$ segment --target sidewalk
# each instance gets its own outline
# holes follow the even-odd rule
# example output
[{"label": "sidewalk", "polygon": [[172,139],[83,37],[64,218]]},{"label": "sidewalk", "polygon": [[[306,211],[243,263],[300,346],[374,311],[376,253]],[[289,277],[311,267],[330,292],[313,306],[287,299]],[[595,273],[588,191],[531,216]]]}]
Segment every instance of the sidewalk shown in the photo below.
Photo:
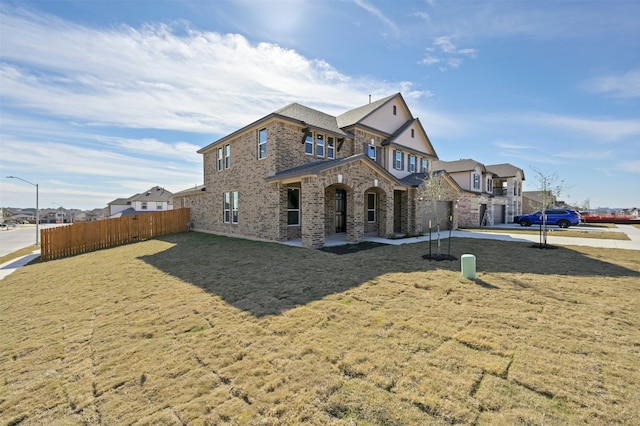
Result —
[{"label": "sidewalk", "polygon": [[0,280],[4,279],[4,278],[12,273],[19,268],[27,264],[35,259],[40,256],[40,250],[36,250],[28,255],[23,256],[0,265]]},{"label": "sidewalk", "polygon": [[[612,228],[610,232],[624,232],[631,240],[619,240],[594,238],[565,237],[553,235],[553,232],[548,234],[547,239],[547,243],[551,245],[570,246],[570,245],[635,250],[640,250],[640,229],[630,225],[617,225],[617,228]],[[521,234],[515,233],[509,234],[507,229],[515,229],[507,226],[504,231],[490,231],[454,230],[450,233],[452,238],[464,238],[487,239],[506,241],[540,243],[540,238],[539,234]],[[375,236],[365,236],[365,240],[375,242],[393,245],[397,245],[420,242],[429,241],[429,236],[395,239],[388,239]],[[441,238],[448,238],[449,231],[441,231]],[[433,234],[431,238],[435,239],[437,235]]]}]

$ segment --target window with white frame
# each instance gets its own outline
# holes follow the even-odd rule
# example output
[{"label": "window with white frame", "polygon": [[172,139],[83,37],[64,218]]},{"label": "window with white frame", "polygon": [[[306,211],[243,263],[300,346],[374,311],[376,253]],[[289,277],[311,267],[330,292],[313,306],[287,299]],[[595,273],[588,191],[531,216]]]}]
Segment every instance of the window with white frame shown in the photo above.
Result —
[{"label": "window with white frame", "polygon": [[327,158],[331,159],[335,158],[335,145],[334,138],[332,137],[327,137]]},{"label": "window with white frame", "polygon": [[156,205],[156,210],[162,210],[163,208],[163,203],[161,202],[157,202]]},{"label": "window with white frame", "polygon": [[411,129],[411,138],[414,138],[415,136],[415,130],[413,129]]},{"label": "window with white frame", "polygon": [[416,156],[411,154],[410,156],[409,154],[409,172],[414,173],[415,173],[416,169],[417,158]]},{"label": "window with white frame", "polygon": [[367,196],[367,220],[369,223],[376,222],[376,194],[374,193],[368,193]]},{"label": "window with white frame", "polygon": [[223,169],[223,149],[221,146],[217,151],[217,170],[219,171]]},{"label": "window with white frame", "polygon": [[305,153],[309,155],[313,155],[313,134],[314,133],[310,132],[306,134],[305,141]]},{"label": "window with white frame", "polygon": [[141,209],[146,210],[147,208],[147,202],[142,202],[141,205]]},{"label": "window with white frame", "polygon": [[480,175],[476,173],[474,173],[473,176],[473,189],[480,189]]},{"label": "window with white frame", "polygon": [[231,193],[227,192],[224,193],[223,202],[223,222],[226,223],[230,223],[231,200]]},{"label": "window with white frame", "polygon": [[423,173],[427,173],[428,171],[428,163],[427,159],[423,158],[421,158],[420,163],[420,172]]},{"label": "window with white frame", "polygon": [[492,192],[493,190],[493,185],[492,178],[487,178],[487,192]]},{"label": "window with white frame", "polygon": [[324,157],[324,135],[320,134],[316,134],[316,156],[320,157]]},{"label": "window with white frame", "polygon": [[227,143],[224,147],[224,168],[226,169],[230,168],[230,145],[228,144]]},{"label": "window with white frame", "polygon": [[265,128],[258,131],[258,159],[263,159],[267,157],[267,129]]},{"label": "window with white frame", "polygon": [[231,195],[231,219],[232,223],[237,224],[238,222],[238,192],[232,192]]},{"label": "window with white frame", "polygon": [[375,145],[371,144],[369,144],[368,147],[368,155],[371,159],[376,160],[376,149]]},{"label": "window with white frame", "polygon": [[394,169],[399,170],[403,170],[403,155],[402,151],[396,150],[394,150]]},{"label": "window with white frame", "polygon": [[288,188],[287,197],[287,222],[288,226],[296,226],[300,225],[300,188]]}]

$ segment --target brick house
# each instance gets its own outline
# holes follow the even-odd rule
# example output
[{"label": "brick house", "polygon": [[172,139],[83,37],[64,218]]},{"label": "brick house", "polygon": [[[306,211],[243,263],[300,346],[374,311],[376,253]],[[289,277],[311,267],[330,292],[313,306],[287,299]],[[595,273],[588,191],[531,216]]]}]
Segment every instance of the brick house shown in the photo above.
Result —
[{"label": "brick house", "polygon": [[[335,116],[295,103],[279,109],[199,150],[203,157],[204,184],[174,194],[175,207],[190,207],[195,230],[225,235],[272,241],[301,240],[304,247],[321,247],[328,236],[343,234],[347,242],[361,241],[366,233],[386,237],[399,234],[417,234],[428,231],[424,227],[435,215],[422,199],[419,190],[437,155],[419,119],[413,117],[401,94],[398,93]],[[454,205],[459,189],[449,176],[444,176],[448,186],[446,199],[438,201],[442,226],[449,226],[449,218],[456,222]]]},{"label": "brick house", "polygon": [[433,169],[446,171],[459,187],[459,193],[457,201],[458,219],[458,226],[463,227],[491,226],[495,224],[512,223],[514,216],[522,213],[522,183],[525,179],[524,173],[521,169],[506,163],[486,166],[472,159],[463,159],[455,161],[433,161]]}]

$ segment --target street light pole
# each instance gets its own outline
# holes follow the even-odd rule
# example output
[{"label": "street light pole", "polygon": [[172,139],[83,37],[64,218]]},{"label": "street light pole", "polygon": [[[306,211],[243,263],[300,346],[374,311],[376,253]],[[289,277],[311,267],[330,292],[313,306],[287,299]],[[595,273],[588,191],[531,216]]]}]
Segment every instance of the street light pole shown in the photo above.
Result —
[{"label": "street light pole", "polygon": [[36,190],[36,241],[35,245],[38,246],[39,244],[39,225],[40,221],[39,212],[39,185],[28,181],[16,176],[7,176],[7,178],[17,179],[29,184],[35,186]]}]

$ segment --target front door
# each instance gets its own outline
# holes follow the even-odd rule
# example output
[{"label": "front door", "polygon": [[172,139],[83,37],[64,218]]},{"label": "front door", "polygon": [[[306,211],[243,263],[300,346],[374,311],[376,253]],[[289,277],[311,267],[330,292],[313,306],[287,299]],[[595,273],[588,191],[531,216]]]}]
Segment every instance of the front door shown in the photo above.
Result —
[{"label": "front door", "polygon": [[346,191],[338,189],[336,192],[335,218],[335,232],[338,233],[346,232]]}]

